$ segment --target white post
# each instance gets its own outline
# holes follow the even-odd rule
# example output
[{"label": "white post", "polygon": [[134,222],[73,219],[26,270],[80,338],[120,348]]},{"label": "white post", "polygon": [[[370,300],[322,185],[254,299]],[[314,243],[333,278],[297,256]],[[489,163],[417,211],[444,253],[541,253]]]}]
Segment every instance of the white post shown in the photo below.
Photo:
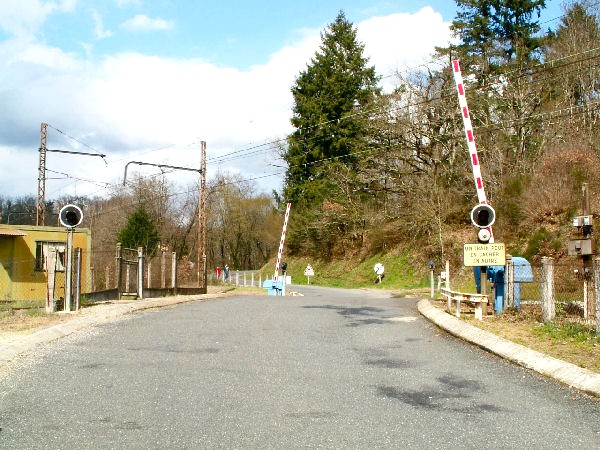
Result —
[{"label": "white post", "polygon": [[176,252],[172,252],[171,276],[171,287],[172,289],[176,289],[177,281],[177,261]]},{"label": "white post", "polygon": [[434,297],[434,272],[433,267],[430,271],[430,298],[433,299]]},{"label": "white post", "polygon": [[125,288],[124,292],[129,293],[130,291],[130,264],[128,263],[126,263],[126,269]]},{"label": "white post", "polygon": [[512,307],[519,306],[514,304],[514,265],[511,255],[506,255],[505,278],[505,294],[506,304],[508,307]]},{"label": "white post", "polygon": [[161,256],[161,288],[164,289],[166,288],[166,252],[162,249]]},{"label": "white post", "polygon": [[152,266],[152,260],[149,260],[147,264],[147,288],[149,289],[151,288],[151,284]]},{"label": "white post", "polygon": [[542,297],[541,301],[542,305],[542,321],[545,323],[552,321],[555,316],[554,287],[553,262],[553,258],[549,257],[542,257],[541,284],[541,291]]},{"label": "white post", "polygon": [[137,287],[137,294],[139,299],[143,299],[143,290],[144,268],[144,258],[143,247],[138,247],[138,267],[137,272],[138,276]]}]

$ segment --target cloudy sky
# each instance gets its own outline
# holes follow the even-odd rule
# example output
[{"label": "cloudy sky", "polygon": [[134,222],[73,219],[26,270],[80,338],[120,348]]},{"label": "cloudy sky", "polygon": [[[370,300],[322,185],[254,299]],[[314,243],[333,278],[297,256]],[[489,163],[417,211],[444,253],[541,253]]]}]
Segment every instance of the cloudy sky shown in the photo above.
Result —
[{"label": "cloudy sky", "polygon": [[[198,168],[200,141],[207,141],[208,179],[218,171],[230,171],[254,180],[259,192],[281,188],[281,165],[271,143],[290,133],[291,85],[318,49],[321,31],[343,10],[350,21],[355,24],[366,53],[387,84],[393,82],[392,73],[426,62],[436,45],[446,45],[450,39],[449,24],[456,14],[453,0],[295,0],[222,0],[1,0],[0,11],[0,196],[36,195],[41,122],[49,124],[47,149],[103,154],[107,157],[48,153],[46,196],[50,199],[65,195],[107,196],[109,186],[122,184],[126,162],[133,161]],[[196,173],[179,171],[165,175],[176,185],[184,187],[198,180]],[[548,28],[561,13],[559,0],[550,0],[542,19]],[[130,166],[128,174],[154,175],[160,172],[154,167]]]}]

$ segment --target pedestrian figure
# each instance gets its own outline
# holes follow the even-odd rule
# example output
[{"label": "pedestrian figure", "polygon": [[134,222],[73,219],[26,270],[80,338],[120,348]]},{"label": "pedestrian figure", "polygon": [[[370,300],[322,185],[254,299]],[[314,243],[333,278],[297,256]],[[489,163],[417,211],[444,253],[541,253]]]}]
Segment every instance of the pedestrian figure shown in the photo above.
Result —
[{"label": "pedestrian figure", "polygon": [[377,277],[375,281],[376,284],[381,283],[384,276],[384,269],[385,271],[383,264],[380,263],[376,263],[374,267],[374,272],[376,273]]}]

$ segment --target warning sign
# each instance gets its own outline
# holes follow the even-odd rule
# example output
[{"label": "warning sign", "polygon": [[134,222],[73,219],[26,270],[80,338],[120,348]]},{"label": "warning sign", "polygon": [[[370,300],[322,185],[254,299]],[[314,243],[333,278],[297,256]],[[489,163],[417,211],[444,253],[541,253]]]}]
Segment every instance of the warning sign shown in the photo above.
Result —
[{"label": "warning sign", "polygon": [[308,264],[304,271],[304,275],[310,277],[310,276],[314,276],[314,270],[310,264]]},{"label": "warning sign", "polygon": [[468,267],[485,266],[502,266],[506,264],[506,258],[505,243],[482,244],[468,243],[464,245],[464,266]]}]

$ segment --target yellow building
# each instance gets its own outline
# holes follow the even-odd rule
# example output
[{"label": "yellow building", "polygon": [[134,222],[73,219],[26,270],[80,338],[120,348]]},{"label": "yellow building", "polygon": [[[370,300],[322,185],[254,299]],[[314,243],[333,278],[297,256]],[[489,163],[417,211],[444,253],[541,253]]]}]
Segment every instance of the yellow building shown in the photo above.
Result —
[{"label": "yellow building", "polygon": [[[61,227],[14,225],[0,225],[0,301],[38,300],[45,301],[47,289],[47,278],[46,267],[47,257],[50,252],[56,250],[58,256],[56,264],[55,291],[54,299],[64,298],[64,271],[67,234],[66,229]],[[91,236],[90,230],[85,228],[76,228],[73,237],[73,248],[82,248],[81,292],[89,292]]]}]

